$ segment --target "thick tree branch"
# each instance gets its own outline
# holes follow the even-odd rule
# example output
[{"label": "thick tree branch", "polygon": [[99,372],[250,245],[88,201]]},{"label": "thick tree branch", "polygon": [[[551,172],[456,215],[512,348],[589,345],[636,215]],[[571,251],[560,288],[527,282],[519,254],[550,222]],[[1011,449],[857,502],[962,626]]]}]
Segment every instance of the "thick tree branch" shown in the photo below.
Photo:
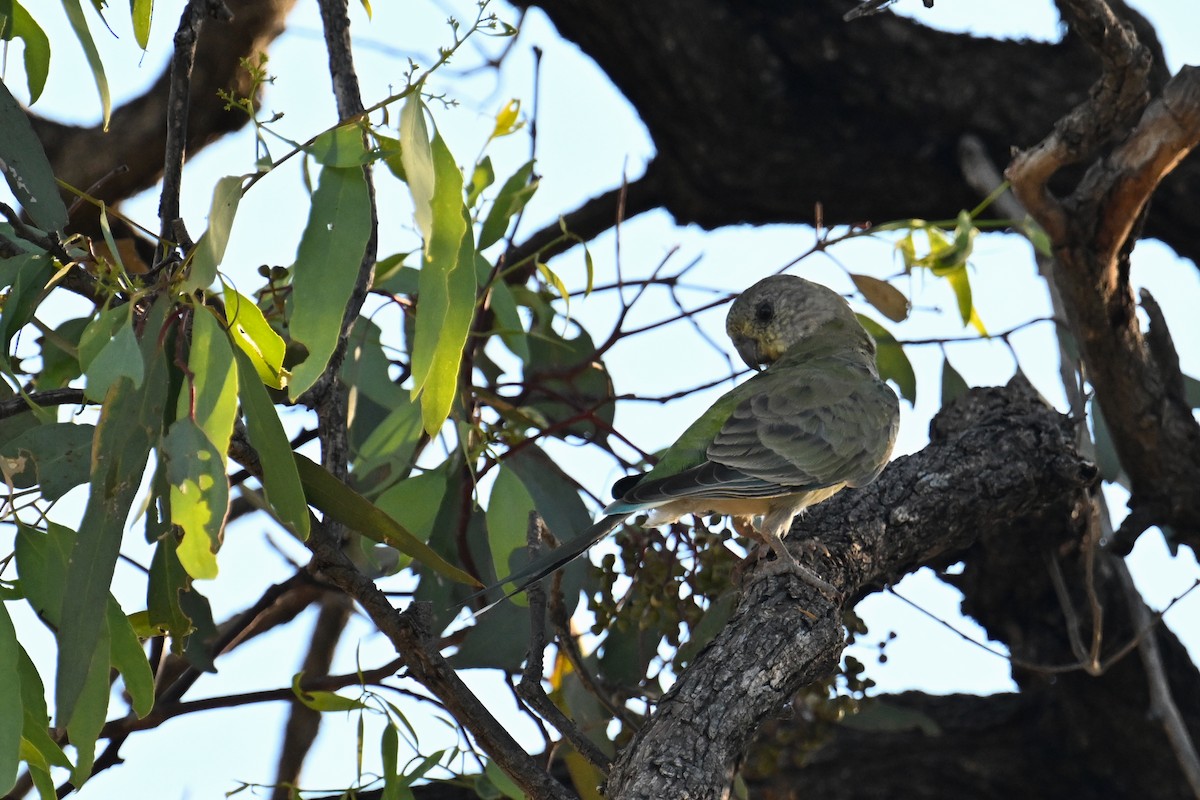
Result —
[{"label": "thick tree branch", "polygon": [[[975,205],[979,198],[958,168],[957,147],[965,134],[979,138],[993,162],[1008,163],[1012,146],[1028,147],[1039,140],[1061,115],[1085,99],[1096,65],[1095,55],[1077,35],[1069,32],[1061,43],[989,40],[932,30],[887,13],[845,24],[842,19],[852,0],[824,0],[786,5],[708,0],[665,0],[650,7],[632,0],[615,0],[600,6],[581,0],[521,1],[542,8],[563,36],[578,44],[633,104],[655,143],[656,200],[682,224],[695,223],[707,228],[740,223],[810,222],[815,202],[822,202],[827,222],[834,224],[918,217],[938,220]],[[1200,171],[1200,161],[1191,158],[1162,185],[1164,199],[1148,217],[1145,234],[1163,239],[1185,257],[1200,257],[1200,235],[1187,213]],[[1151,26],[1122,2],[1109,5],[1132,24],[1153,55],[1151,90],[1157,90],[1169,77]]]},{"label": "thick tree branch", "polygon": [[[1093,97],[1066,115],[1042,143],[1016,157],[1007,171],[1017,195],[1050,236],[1059,268],[1053,273],[1090,380],[1122,464],[1132,483],[1131,513],[1117,535],[1122,548],[1129,548],[1136,536],[1152,524],[1172,525],[1179,540],[1200,548],[1200,497],[1193,488],[1200,483],[1200,430],[1180,390],[1183,381],[1172,346],[1157,346],[1155,342],[1171,342],[1160,314],[1149,342],[1141,331],[1129,276],[1129,253],[1152,192],[1167,173],[1200,142],[1200,70],[1187,68],[1171,79],[1161,95],[1146,107],[1142,94],[1146,65],[1144,54],[1129,29],[1116,25],[1103,1],[1063,3],[1074,24],[1102,55],[1103,73],[1093,89]],[[1046,183],[1062,168],[1094,154],[1095,146],[1116,136],[1123,137],[1111,152],[1095,159],[1075,188],[1060,202]],[[1075,142],[1090,142],[1091,147],[1073,148]]]},{"label": "thick tree branch", "polygon": [[[919,454],[894,461],[875,484],[824,503],[793,528],[793,537],[819,542],[830,553],[813,564],[821,575],[854,596],[891,582],[920,565],[950,557],[978,539],[1004,535],[1016,526],[1040,520],[1060,526],[1070,516],[1078,493],[1095,479],[1095,469],[1075,456],[1071,428],[1024,384],[1004,390],[975,390],[938,418],[944,435]],[[732,775],[759,723],[783,706],[800,687],[832,673],[844,643],[840,611],[797,580],[768,578],[750,583],[728,625],[664,697],[657,710],[618,758],[606,788],[610,797],[725,797]]]}]

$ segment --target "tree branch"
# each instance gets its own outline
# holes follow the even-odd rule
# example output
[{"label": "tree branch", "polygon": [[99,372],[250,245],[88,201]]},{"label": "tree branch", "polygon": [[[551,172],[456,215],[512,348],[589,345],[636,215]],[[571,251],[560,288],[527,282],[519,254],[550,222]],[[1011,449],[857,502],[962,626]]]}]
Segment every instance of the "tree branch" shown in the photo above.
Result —
[{"label": "tree branch", "polygon": [[[818,542],[830,554],[813,567],[852,597],[891,582],[920,565],[950,557],[978,539],[1006,534],[1020,520],[1041,519],[1060,525],[1070,518],[1074,497],[1095,478],[1095,469],[1075,456],[1070,426],[1042,402],[1026,383],[1003,390],[974,390],[935,419],[934,443],[916,455],[894,461],[877,482],[859,491],[844,493],[822,505],[794,526],[792,538]],[[606,787],[609,797],[722,797],[757,725],[785,704],[800,687],[832,673],[844,643],[840,609],[832,606],[806,585],[789,577],[754,581],[746,588],[728,625],[681,676],[617,760]]]}]

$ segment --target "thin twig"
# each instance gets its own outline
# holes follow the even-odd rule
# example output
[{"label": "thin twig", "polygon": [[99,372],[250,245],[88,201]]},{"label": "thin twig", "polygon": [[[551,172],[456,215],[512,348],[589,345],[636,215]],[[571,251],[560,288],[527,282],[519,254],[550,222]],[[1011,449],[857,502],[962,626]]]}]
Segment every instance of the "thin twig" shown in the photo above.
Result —
[{"label": "thin twig", "polygon": [[[1173,698],[1156,635],[1152,632],[1141,639],[1139,651],[1149,684],[1152,709],[1163,725],[1164,730],[1187,781],[1196,797],[1200,799],[1200,759],[1185,722]],[[1136,628],[1151,629],[1156,623],[1136,587],[1124,560],[1114,558],[1113,563],[1118,579],[1125,591]]]}]

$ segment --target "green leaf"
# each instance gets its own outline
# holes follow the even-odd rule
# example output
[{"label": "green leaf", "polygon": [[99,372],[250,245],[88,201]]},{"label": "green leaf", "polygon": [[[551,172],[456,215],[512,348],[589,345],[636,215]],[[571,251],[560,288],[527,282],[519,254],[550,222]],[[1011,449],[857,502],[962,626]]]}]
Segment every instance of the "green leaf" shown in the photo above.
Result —
[{"label": "green leaf", "polygon": [[553,330],[548,321],[539,323],[528,339],[530,355],[524,371],[524,383],[528,389],[525,400],[526,408],[536,410],[545,420],[547,429],[560,439],[571,435],[590,440],[604,440],[615,415],[615,394],[611,378],[603,364],[596,357],[596,348],[590,335],[582,329],[575,339],[565,339]]},{"label": "green leaf", "polygon": [[535,192],[538,184],[532,180],[534,162],[531,160],[519,168],[503,185],[487,215],[480,231],[478,249],[482,251],[501,239],[507,230],[510,221],[525,205]]},{"label": "green leaf", "polygon": [[[24,254],[0,261],[0,265],[13,274],[0,317],[0,345],[3,349],[2,355],[4,368],[14,372],[18,371],[9,361],[9,346],[12,339],[32,319],[41,300],[47,282],[53,274],[53,264],[48,256],[37,254]],[[0,120],[0,130],[3,124]]]},{"label": "green leaf", "polygon": [[[0,446],[0,454],[9,459],[26,459],[23,471],[13,473],[14,483],[20,489],[37,483],[45,500],[56,501],[74,487],[89,479],[94,426],[86,424],[62,423],[51,423],[34,427],[22,433]],[[27,480],[20,480],[23,475]]]},{"label": "green leaf", "polygon": [[0,603],[0,674],[6,676],[0,682],[0,792],[7,794],[16,781],[20,759],[21,740],[25,717],[21,683],[18,671],[18,657],[19,647],[15,629],[4,603]]},{"label": "green leaf", "polygon": [[981,335],[986,336],[987,332],[973,305],[972,294],[967,268],[963,265],[943,274],[954,292],[956,298],[958,309],[964,325],[971,323]]},{"label": "green leaf", "polygon": [[[110,637],[102,603],[96,633],[96,645],[84,667],[86,671],[77,696],[72,703],[70,719],[66,724],[69,740],[76,750],[76,761],[72,774],[72,783],[77,787],[82,787],[91,774],[95,756],[95,745],[106,719],[109,702]],[[58,726],[62,728],[64,717],[61,708],[56,710]]]},{"label": "green leaf", "polygon": [[293,311],[289,320],[289,329],[293,340],[302,343],[308,350],[308,357],[293,369],[288,394],[293,401],[315,383],[324,370],[337,346],[346,309],[356,283],[371,230],[370,196],[361,167],[346,168],[324,167],[317,188],[313,194],[310,215],[299,245],[293,276]]},{"label": "green leaf", "polygon": [[1120,484],[1126,488],[1130,489],[1130,480],[1122,465],[1109,427],[1098,403],[1093,400],[1090,404],[1090,408],[1096,448],[1096,462],[1103,480]]},{"label": "green leaf", "polygon": [[90,32],[84,12],[79,0],[62,0],[69,21],[80,43],[92,72],[102,105],[103,129],[107,133],[111,116],[111,98],[103,64]]},{"label": "green leaf", "polygon": [[[70,762],[61,748],[50,736],[48,731],[49,717],[45,696],[44,685],[35,666],[24,649],[18,644],[17,649],[18,663],[17,670],[24,708],[24,722],[22,736],[28,746],[22,756],[33,766],[35,760],[42,765],[47,773],[50,765],[70,768]],[[50,797],[57,797],[52,791]]]},{"label": "green leaf", "polygon": [[468,208],[473,208],[484,190],[493,184],[495,180],[495,175],[490,156],[486,156],[475,165],[471,178],[466,188],[466,204]]},{"label": "green leaf", "polygon": [[140,719],[145,717],[154,706],[154,679],[145,652],[130,622],[115,599],[109,596],[106,617],[110,638],[110,662],[122,676],[134,711]]},{"label": "green leaf", "polygon": [[54,330],[54,335],[44,335],[37,340],[41,346],[42,370],[32,378],[38,391],[64,387],[82,374],[79,362],[79,344],[81,336],[89,323],[89,318],[77,318],[65,321]]},{"label": "green leaf", "polygon": [[43,534],[23,524],[18,524],[15,546],[18,574],[29,605],[43,622],[53,629],[59,627],[64,594],[67,565],[75,540],[74,532],[57,524],[49,523],[47,532]]},{"label": "green leaf", "polygon": [[261,382],[275,389],[282,389],[287,383],[290,374],[282,365],[286,349],[283,339],[270,325],[256,304],[222,281],[225,307],[228,320],[228,331],[232,340],[250,361]]},{"label": "green leaf", "polygon": [[37,227],[46,231],[61,231],[67,223],[67,211],[60,194],[50,164],[25,112],[0,81],[0,127],[5,134],[0,140],[0,159],[6,180],[15,197]]},{"label": "green leaf", "polygon": [[1200,408],[1200,381],[1189,375],[1183,374],[1185,399],[1192,409]]},{"label": "green leaf", "polygon": [[247,431],[251,445],[256,449],[261,463],[263,475],[262,482],[265,495],[280,522],[301,540],[306,540],[310,530],[309,513],[290,445],[270,397],[259,379],[249,358],[243,353],[237,353],[239,393],[246,419]]},{"label": "green leaf", "polygon": [[187,277],[180,290],[185,293],[191,293],[198,289],[207,289],[214,281],[226,250],[235,216],[242,196],[243,176],[227,176],[218,180],[214,190],[209,213],[209,226],[197,242],[190,264]]},{"label": "green leaf", "polygon": [[297,699],[309,709],[320,712],[329,712],[363,710],[368,710],[369,706],[360,700],[343,697],[333,692],[316,690],[307,691],[302,688],[301,683],[304,674],[302,670],[294,675],[292,681],[292,690]]},{"label": "green leaf", "polygon": [[[144,378],[144,363],[133,328],[133,319],[127,314],[123,323],[111,338],[88,364],[84,371],[87,378],[84,394],[87,398],[95,402],[103,401],[110,389],[123,379],[127,379],[133,390],[140,388]],[[148,335],[155,336],[156,331]]]},{"label": "green leaf", "polygon": [[[150,312],[140,347],[147,373],[139,389],[127,378],[119,379],[106,396],[94,437],[90,492],[80,527],[88,535],[76,537],[65,581],[72,589],[63,597],[62,622],[58,632],[59,650],[56,690],[56,710],[60,726],[72,718],[99,644],[109,589],[127,519],[152,447],[159,442],[167,390],[167,362],[159,346],[159,332],[163,327],[170,302],[160,299]],[[107,674],[108,645],[104,646],[104,669]]]},{"label": "green leaf", "polygon": [[193,628],[182,649],[185,660],[194,667],[202,671],[212,673],[216,672],[214,660],[216,655],[213,646],[219,634],[212,615],[211,606],[206,598],[192,587],[180,594],[180,607],[191,621]]},{"label": "green leaf", "polygon": [[432,533],[435,520],[447,487],[447,478],[443,467],[403,479],[380,495],[376,502],[378,508],[401,525],[420,541],[427,542]]},{"label": "green leaf", "polygon": [[850,276],[856,287],[868,302],[892,321],[900,322],[907,318],[909,311],[908,299],[898,289],[887,282],[867,275],[851,274]]},{"label": "green leaf", "polygon": [[309,503],[337,521],[373,540],[390,545],[453,581],[475,586],[482,586],[473,577],[447,562],[423,542],[389,516],[334,476],[326,469],[300,454],[295,453],[295,460]]},{"label": "green leaf", "polygon": [[402,473],[410,464],[421,438],[422,431],[420,407],[404,397],[373,430],[365,442],[360,446],[355,464],[355,474],[363,478],[371,471],[385,465],[391,466],[395,473]]},{"label": "green leaf", "polygon": [[[501,466],[492,489],[485,517],[493,564],[506,566],[512,553],[518,549],[526,546],[530,512],[535,510],[534,500],[526,489],[518,476],[507,467]],[[523,593],[510,599],[515,603],[524,607],[528,601]],[[506,592],[512,589],[511,585],[505,588]]]},{"label": "green leaf", "polygon": [[326,167],[346,168],[361,166],[373,160],[375,155],[366,149],[362,124],[358,122],[349,122],[322,133],[305,149],[317,162]]},{"label": "green leaf", "polygon": [[916,377],[911,364],[902,347],[890,333],[883,326],[866,316],[857,313],[858,319],[866,330],[876,341],[877,348],[876,359],[879,372],[884,379],[893,381],[899,389],[902,397],[914,405],[916,396]]},{"label": "green leaf", "polygon": [[949,362],[948,358],[944,357],[941,384],[941,404],[944,406],[955,399],[965,394],[969,388],[968,384]]},{"label": "green leaf", "polygon": [[177,542],[172,534],[159,540],[151,561],[147,595],[149,624],[158,630],[165,632],[172,637],[176,652],[182,649],[182,642],[193,630],[192,620],[181,607],[180,595],[187,591],[188,578],[176,554]]},{"label": "green leaf", "polygon": [[507,774],[503,772],[494,761],[488,760],[485,766],[484,777],[490,782],[493,787],[512,800],[523,800],[526,796]]},{"label": "green leaf", "polygon": [[47,77],[50,58],[50,50],[49,39],[44,31],[21,5],[17,0],[6,0],[1,6],[8,6],[3,10],[10,15],[7,20],[0,21],[0,39],[7,41],[17,37],[24,41],[24,63],[31,106],[38,100],[44,88]]},{"label": "green leaf", "polygon": [[385,727],[381,737],[381,743],[380,747],[384,785],[380,800],[401,800],[402,796],[401,790],[402,788],[398,773],[398,730],[394,723],[389,722]]},{"label": "green leaf", "polygon": [[193,391],[180,393],[176,418],[192,416],[221,456],[223,464],[227,461],[227,452],[237,416],[237,373],[229,338],[211,313],[196,313],[193,317],[188,359]]},{"label": "green leaf", "polygon": [[184,531],[177,553],[180,561],[189,574],[198,579],[214,579],[219,571],[215,555],[221,544],[222,531],[229,504],[229,486],[222,455],[205,434],[189,417],[183,417],[175,421],[162,441],[161,450],[167,469],[167,478],[170,483],[170,505],[172,521]]},{"label": "green leaf", "polygon": [[78,349],[80,366],[84,371],[108,344],[120,329],[130,318],[131,309],[129,304],[103,309],[96,317],[87,324],[81,335]]},{"label": "green leaf", "polygon": [[475,309],[476,289],[475,253],[462,196],[462,175],[439,133],[434,139],[432,150],[436,171],[436,185],[432,206],[432,233],[426,244],[425,258],[421,267],[412,361],[413,383],[412,396],[421,395],[423,423],[427,434],[435,435],[449,415],[457,391],[459,366]]},{"label": "green leaf", "polygon": [[408,96],[400,114],[400,157],[405,179],[413,198],[415,221],[424,241],[427,255],[432,242],[433,216],[433,204],[436,183],[433,152],[425,119],[425,107],[420,98],[420,91],[413,91]]},{"label": "green leaf", "polygon": [[130,0],[131,14],[135,38],[138,45],[143,51],[147,49],[153,14],[153,0]]},{"label": "green leaf", "polygon": [[497,280],[492,284],[490,297],[499,335],[509,350],[524,362],[528,362],[530,358],[530,347],[512,291],[503,280]]}]

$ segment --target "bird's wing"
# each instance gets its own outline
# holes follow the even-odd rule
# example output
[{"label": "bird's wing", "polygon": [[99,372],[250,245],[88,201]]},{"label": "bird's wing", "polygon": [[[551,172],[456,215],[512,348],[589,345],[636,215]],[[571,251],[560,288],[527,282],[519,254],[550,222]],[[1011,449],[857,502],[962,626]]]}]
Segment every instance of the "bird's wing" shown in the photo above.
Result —
[{"label": "bird's wing", "polygon": [[779,364],[762,374],[757,391],[744,399],[733,411],[706,451],[709,460],[743,475],[777,487],[816,488],[842,483],[859,486],[872,480],[883,467],[892,448],[898,418],[898,403],[894,395],[865,364],[846,359],[824,359],[797,365]]}]

